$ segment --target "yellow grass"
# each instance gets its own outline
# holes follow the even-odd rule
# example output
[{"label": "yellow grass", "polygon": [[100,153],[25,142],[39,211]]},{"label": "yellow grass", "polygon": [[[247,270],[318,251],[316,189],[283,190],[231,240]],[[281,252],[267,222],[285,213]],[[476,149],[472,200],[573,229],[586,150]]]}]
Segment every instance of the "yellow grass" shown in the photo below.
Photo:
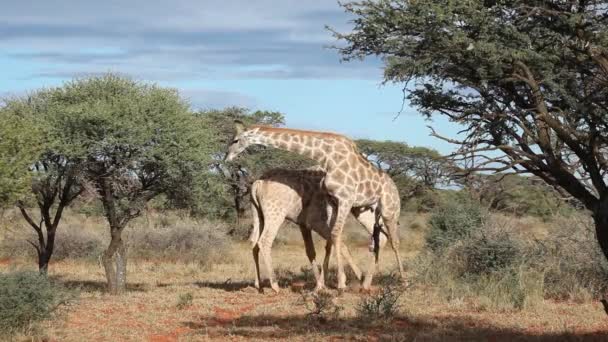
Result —
[{"label": "yellow grass", "polygon": [[[341,295],[331,290],[337,296],[336,303],[344,308],[338,319],[325,321],[306,317],[308,312],[302,301],[302,294],[290,291],[289,284],[303,277],[301,269],[309,266],[303,247],[296,233],[293,238],[273,248],[273,261],[283,290],[277,295],[266,288],[262,295],[253,288],[254,269],[249,245],[241,242],[232,242],[225,262],[202,268],[195,264],[174,263],[163,260],[130,260],[128,267],[129,292],[119,297],[105,295],[105,275],[100,265],[90,260],[68,260],[52,263],[49,274],[52,279],[70,288],[80,289],[78,298],[67,306],[61,307],[53,318],[42,323],[37,333],[15,337],[22,340],[41,339],[52,341],[134,341],[285,340],[293,341],[342,340],[375,341],[381,340],[426,341],[495,341],[608,340],[608,319],[599,302],[580,303],[545,301],[522,311],[493,311],[483,308],[483,300],[454,298],[448,299],[430,286],[409,288],[400,299],[401,310],[399,316],[380,322],[366,322],[357,317],[355,307],[364,295],[354,286]],[[425,216],[411,215],[402,217],[401,247],[404,254],[411,259],[422,247],[427,229]],[[349,240],[356,261],[364,270],[369,261],[365,236],[354,234]],[[395,263],[390,248],[382,251],[379,278],[395,270]],[[0,273],[17,268],[34,268],[32,260],[10,259],[0,263]],[[541,223],[531,220],[528,227],[522,226],[522,234],[541,234],[547,230]],[[180,296],[188,293],[193,296],[192,305],[181,310],[177,306]],[[322,258],[323,244],[316,240],[318,257]],[[294,232],[282,231],[289,236]]]}]

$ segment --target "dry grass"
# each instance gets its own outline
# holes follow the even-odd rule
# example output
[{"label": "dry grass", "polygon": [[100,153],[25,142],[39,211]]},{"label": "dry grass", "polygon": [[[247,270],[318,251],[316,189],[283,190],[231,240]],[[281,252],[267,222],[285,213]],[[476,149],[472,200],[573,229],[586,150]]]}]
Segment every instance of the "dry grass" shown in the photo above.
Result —
[{"label": "dry grass", "polygon": [[[103,270],[94,260],[85,258],[68,258],[52,263],[49,272],[51,279],[80,292],[79,299],[60,309],[53,318],[44,322],[38,332],[15,338],[26,340],[36,338],[52,341],[195,341],[218,340],[285,340],[300,341],[333,340],[376,340],[469,341],[473,340],[492,341],[608,340],[608,322],[600,303],[595,301],[558,301],[539,298],[535,303],[520,310],[498,307],[487,303],[493,296],[446,296],[446,292],[429,282],[408,288],[399,298],[399,311],[391,318],[367,322],[358,317],[357,305],[368,295],[358,291],[355,286],[339,296],[333,289],[335,304],[342,308],[337,317],[321,320],[306,319],[310,311],[302,303],[302,295],[289,290],[290,283],[311,278],[300,236],[284,228],[279,234],[291,236],[273,249],[273,260],[283,290],[277,295],[267,290],[262,295],[253,288],[254,267],[248,243],[227,240],[223,257],[216,259],[206,267],[179,259],[133,257],[128,264],[128,293],[119,297],[106,296]],[[425,217],[402,217],[402,252],[411,260],[422,249],[427,228]],[[366,247],[367,237],[363,234],[349,233],[355,261],[364,269],[370,260]],[[382,252],[378,283],[395,270],[394,258],[388,248]],[[0,272],[18,268],[34,268],[34,263],[26,258],[2,258]],[[546,228],[534,222],[521,231],[522,237],[530,230],[542,235]],[[184,224],[183,218],[175,217],[164,221],[168,227]],[[163,229],[152,220],[137,223],[142,228]],[[322,254],[321,241],[317,241],[318,254]],[[231,228],[218,225],[218,231]],[[347,227],[351,231],[362,230],[357,227]],[[184,301],[187,293],[193,297]]]}]

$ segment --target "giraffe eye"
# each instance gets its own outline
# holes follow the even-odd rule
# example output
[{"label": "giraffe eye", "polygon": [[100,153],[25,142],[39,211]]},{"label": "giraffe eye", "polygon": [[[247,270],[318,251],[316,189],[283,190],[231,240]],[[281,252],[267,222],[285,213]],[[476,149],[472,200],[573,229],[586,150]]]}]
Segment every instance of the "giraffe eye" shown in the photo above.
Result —
[{"label": "giraffe eye", "polygon": [[232,144],[235,144],[239,142],[239,139],[234,139],[232,142]]}]

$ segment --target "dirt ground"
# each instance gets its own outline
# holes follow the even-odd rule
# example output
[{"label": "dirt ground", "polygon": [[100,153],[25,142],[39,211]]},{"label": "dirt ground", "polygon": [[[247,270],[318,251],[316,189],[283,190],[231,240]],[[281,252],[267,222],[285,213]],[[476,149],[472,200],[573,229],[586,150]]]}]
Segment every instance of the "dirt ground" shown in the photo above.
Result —
[{"label": "dirt ground", "polygon": [[[336,304],[344,308],[338,318],[325,320],[309,317],[302,294],[291,290],[291,284],[306,280],[311,285],[310,274],[300,270],[308,265],[303,248],[295,246],[279,246],[273,250],[274,260],[282,291],[276,294],[268,289],[262,294],[253,288],[253,265],[249,249],[245,243],[238,248],[231,263],[214,265],[211,269],[202,269],[195,264],[176,264],[151,260],[129,260],[129,291],[124,295],[116,297],[104,293],[104,275],[99,263],[80,261],[65,261],[53,263],[50,270],[50,277],[69,288],[79,289],[77,298],[59,310],[53,318],[43,323],[37,336],[47,341],[139,341],[276,340],[305,341],[327,340],[382,341],[386,340],[409,341],[540,341],[559,340],[608,341],[608,319],[599,302],[579,303],[546,301],[539,306],[521,311],[492,312],[480,310],[472,303],[443,300],[430,289],[416,288],[407,290],[401,298],[400,314],[393,318],[377,322],[368,322],[357,316],[356,305],[366,295],[354,287],[337,297]],[[385,275],[396,267],[391,253],[385,253],[380,276]],[[0,271],[28,265],[14,260],[1,260]],[[356,261],[362,266],[366,265],[366,253],[364,247],[354,249]],[[191,304],[178,308],[180,297],[186,294],[192,295]]]}]

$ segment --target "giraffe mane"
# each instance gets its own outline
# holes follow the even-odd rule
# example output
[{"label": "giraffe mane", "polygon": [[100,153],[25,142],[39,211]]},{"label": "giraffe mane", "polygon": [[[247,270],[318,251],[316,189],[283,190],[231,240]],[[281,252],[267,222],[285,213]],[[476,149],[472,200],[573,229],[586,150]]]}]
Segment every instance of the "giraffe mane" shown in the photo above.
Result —
[{"label": "giraffe mane", "polygon": [[305,135],[321,137],[325,137],[340,138],[345,139],[350,141],[352,140],[343,135],[335,133],[327,132],[314,131],[284,128],[260,125],[253,125],[249,128],[257,128],[261,131],[267,132],[288,133],[292,133],[301,135]]}]

